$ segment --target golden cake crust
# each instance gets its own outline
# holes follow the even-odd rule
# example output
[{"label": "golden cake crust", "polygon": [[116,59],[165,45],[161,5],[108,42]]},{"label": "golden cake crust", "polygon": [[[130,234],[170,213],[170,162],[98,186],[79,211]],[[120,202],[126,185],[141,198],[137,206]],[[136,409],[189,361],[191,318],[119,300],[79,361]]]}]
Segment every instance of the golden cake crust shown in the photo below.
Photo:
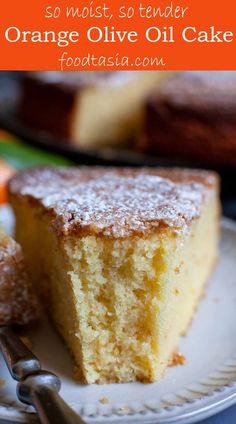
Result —
[{"label": "golden cake crust", "polygon": [[193,219],[199,217],[203,201],[218,184],[218,178],[215,173],[206,171],[179,169],[169,169],[155,168],[151,169],[82,167],[78,168],[47,168],[33,168],[15,176],[10,182],[9,187],[10,196],[20,196],[36,204],[41,212],[51,214],[53,227],[61,234],[67,235],[77,233],[81,235],[93,234],[115,238],[124,238],[138,235],[145,236],[164,226],[178,231],[186,229]]},{"label": "golden cake crust", "polygon": [[21,248],[19,244],[9,237],[0,228],[0,325],[6,325],[11,323],[26,324],[37,316],[37,307],[36,300],[30,289],[29,284],[28,277],[26,273]]},{"label": "golden cake crust", "polygon": [[209,166],[236,166],[236,149],[235,145],[236,133],[235,119],[236,99],[235,85],[236,81],[236,73],[232,71],[185,71],[176,73],[162,84],[148,99],[146,103],[143,129],[138,141],[140,149],[144,152],[161,157],[176,158],[180,161],[184,161]]}]

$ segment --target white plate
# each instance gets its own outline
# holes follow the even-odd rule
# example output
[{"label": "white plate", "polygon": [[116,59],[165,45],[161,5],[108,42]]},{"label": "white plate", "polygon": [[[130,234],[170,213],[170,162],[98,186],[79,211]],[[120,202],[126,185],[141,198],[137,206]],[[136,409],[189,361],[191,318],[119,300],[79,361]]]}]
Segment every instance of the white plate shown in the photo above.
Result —
[{"label": "white plate", "polygon": [[[137,384],[139,383],[99,386],[95,385],[87,386],[80,386],[73,378],[73,363],[66,348],[47,320],[34,332],[30,331],[29,336],[33,343],[33,349],[42,361],[44,368],[52,371],[59,375],[62,381],[61,395],[73,408],[81,414],[88,423],[120,424],[129,423],[176,423],[180,424],[196,422],[220,411],[236,402],[236,332],[235,328],[236,320],[236,224],[226,218],[222,222],[221,254],[219,264],[207,288],[207,295],[201,302],[199,309],[187,336],[180,341],[180,350],[187,358],[187,365],[169,368],[163,380],[157,383],[149,384]],[[32,409],[19,403],[15,395],[15,389],[16,383],[11,379],[3,361],[1,357],[0,362],[0,377],[7,382],[0,388],[0,418],[13,422],[35,422],[35,416]],[[5,216],[3,220],[8,227],[12,225],[9,211],[1,211]],[[99,401],[106,397],[110,403],[104,404]]]}]

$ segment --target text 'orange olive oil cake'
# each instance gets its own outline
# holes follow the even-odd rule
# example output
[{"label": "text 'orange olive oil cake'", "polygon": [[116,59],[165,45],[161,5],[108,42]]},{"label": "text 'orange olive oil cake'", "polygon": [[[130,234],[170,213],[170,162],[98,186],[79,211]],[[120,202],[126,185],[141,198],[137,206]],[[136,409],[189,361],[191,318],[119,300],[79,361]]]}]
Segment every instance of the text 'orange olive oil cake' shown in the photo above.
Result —
[{"label": "text 'orange olive oil cake'", "polygon": [[39,291],[57,328],[70,348],[85,383],[104,383],[137,381],[152,382],[160,379],[177,349],[180,335],[186,332],[204,288],[217,260],[217,248],[219,232],[219,180],[215,173],[206,171],[171,169],[147,169],[82,167],[78,168],[33,168],[14,177],[9,184],[10,201],[16,216],[16,239],[22,244],[32,280]]}]

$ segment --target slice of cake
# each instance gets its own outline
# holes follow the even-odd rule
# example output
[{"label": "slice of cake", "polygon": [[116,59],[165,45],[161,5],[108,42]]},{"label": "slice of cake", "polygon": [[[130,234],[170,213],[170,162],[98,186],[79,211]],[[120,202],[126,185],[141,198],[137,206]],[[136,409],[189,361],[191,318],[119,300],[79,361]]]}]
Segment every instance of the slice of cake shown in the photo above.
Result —
[{"label": "slice of cake", "polygon": [[143,134],[140,138],[143,152],[162,156],[183,158],[192,161],[208,165],[236,165],[236,72],[222,71],[188,71],[176,73],[172,78],[163,82],[162,86],[149,99],[146,104]]},{"label": "slice of cake", "polygon": [[14,323],[19,324],[26,324],[37,317],[37,307],[36,300],[31,290],[25,268],[21,247],[0,228],[0,325],[6,325]]},{"label": "slice of cake", "polygon": [[207,280],[216,262],[219,222],[218,177],[214,173],[203,171],[156,169],[109,169],[92,167],[67,169],[41,168],[26,171],[12,178],[9,186],[10,200],[15,212],[17,237],[22,244],[35,285],[39,290],[58,329],[70,348],[84,380],[88,383],[128,382],[136,380],[148,382],[157,380],[161,377],[178,345],[179,337],[188,327]]},{"label": "slice of cake", "polygon": [[43,72],[26,73],[23,80],[22,97],[19,107],[19,117],[27,124],[37,129],[45,131],[61,139],[71,140],[72,144],[87,148],[108,145],[121,144],[139,130],[143,111],[143,106],[146,98],[154,88],[159,85],[160,81],[168,76],[168,72],[153,71],[137,72],[60,72],[50,71]]}]

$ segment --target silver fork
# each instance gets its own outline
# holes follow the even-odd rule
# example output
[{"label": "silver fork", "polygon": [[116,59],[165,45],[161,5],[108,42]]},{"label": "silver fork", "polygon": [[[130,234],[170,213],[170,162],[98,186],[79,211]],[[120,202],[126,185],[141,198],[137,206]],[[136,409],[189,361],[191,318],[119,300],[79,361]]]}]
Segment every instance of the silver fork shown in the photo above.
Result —
[{"label": "silver fork", "polygon": [[40,363],[36,356],[28,349],[10,327],[4,326],[0,328],[0,350],[2,353],[12,377],[18,381],[17,388],[17,395],[20,401],[26,404],[33,406],[37,412],[40,420],[42,424],[86,424],[66,403],[59,394],[61,386],[59,377],[52,373],[41,369]]}]

